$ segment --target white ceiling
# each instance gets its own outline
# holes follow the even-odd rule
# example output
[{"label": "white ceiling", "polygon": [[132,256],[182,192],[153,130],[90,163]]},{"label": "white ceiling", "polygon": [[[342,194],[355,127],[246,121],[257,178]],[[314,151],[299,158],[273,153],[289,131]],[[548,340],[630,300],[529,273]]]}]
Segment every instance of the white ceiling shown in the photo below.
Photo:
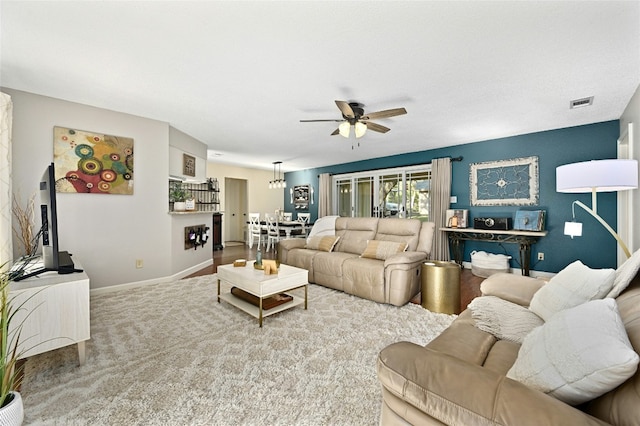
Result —
[{"label": "white ceiling", "polygon": [[[640,1],[557,2],[315,1],[294,2],[168,1],[148,2],[56,1],[30,2],[5,0],[0,3],[1,45],[0,85],[7,87],[164,121],[209,145],[212,160],[271,170],[273,161],[283,161],[282,171],[297,170],[602,121],[618,119],[640,82]],[[333,100],[357,101],[365,104],[365,113],[404,106],[409,114],[375,121],[392,129],[386,135],[369,131],[352,150],[352,140],[330,135],[338,123],[299,123],[300,119],[326,119],[342,117]],[[570,99],[595,96],[592,107],[569,110]]]}]

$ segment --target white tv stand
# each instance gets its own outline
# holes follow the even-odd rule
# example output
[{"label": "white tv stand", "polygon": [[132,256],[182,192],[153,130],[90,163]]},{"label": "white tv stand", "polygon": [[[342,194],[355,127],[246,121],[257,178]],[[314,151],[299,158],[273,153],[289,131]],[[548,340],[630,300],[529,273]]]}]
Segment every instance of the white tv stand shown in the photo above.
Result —
[{"label": "white tv stand", "polygon": [[[90,283],[89,278],[85,272],[65,274],[59,274],[54,271],[48,271],[37,276],[16,282],[11,282],[9,295],[13,309],[17,311],[11,322],[11,330],[23,323],[19,345],[19,358],[24,358],[77,343],[80,366],[84,364],[86,359],[85,343],[90,337],[90,316],[89,295]],[[83,268],[74,256],[73,260],[78,270]],[[23,306],[18,310],[16,309],[24,302]]]}]

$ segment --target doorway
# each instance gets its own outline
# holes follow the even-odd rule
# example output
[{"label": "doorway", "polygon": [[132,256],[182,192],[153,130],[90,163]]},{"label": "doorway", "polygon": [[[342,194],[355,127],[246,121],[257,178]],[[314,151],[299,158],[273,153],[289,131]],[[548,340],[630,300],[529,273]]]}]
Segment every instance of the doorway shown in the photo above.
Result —
[{"label": "doorway", "polygon": [[[626,243],[627,247],[631,253],[639,248],[635,246],[634,235],[634,207],[635,203],[633,198],[635,190],[621,191],[617,193],[617,232],[621,239]],[[618,140],[618,159],[634,159],[634,154],[633,150],[634,144],[634,124],[629,122],[627,128]],[[617,249],[617,261],[619,266],[627,259],[626,256],[618,244]]]},{"label": "doorway", "polygon": [[246,240],[245,235],[246,229],[248,201],[247,190],[247,179],[225,178],[225,245],[236,245],[239,243],[243,244]]}]

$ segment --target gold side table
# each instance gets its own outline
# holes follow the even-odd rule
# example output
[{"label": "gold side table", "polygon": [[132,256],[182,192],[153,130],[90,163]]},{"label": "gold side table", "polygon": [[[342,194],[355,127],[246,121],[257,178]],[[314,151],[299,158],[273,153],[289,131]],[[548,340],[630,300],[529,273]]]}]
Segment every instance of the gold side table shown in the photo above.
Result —
[{"label": "gold side table", "polygon": [[434,261],[429,261],[422,264],[421,283],[421,287],[422,307],[436,313],[456,314],[460,314],[460,265],[454,262]]}]

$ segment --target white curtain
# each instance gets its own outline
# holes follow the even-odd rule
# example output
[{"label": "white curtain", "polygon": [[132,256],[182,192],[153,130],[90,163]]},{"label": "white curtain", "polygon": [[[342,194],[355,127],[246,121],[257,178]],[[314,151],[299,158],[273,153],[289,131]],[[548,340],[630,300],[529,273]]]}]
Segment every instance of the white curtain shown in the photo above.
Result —
[{"label": "white curtain", "polygon": [[329,173],[319,174],[318,209],[318,218],[326,216],[332,215],[331,196],[331,176]]},{"label": "white curtain", "polygon": [[450,205],[451,187],[451,158],[439,158],[432,161],[431,175],[429,220],[435,223],[435,229],[431,259],[446,261],[450,260],[449,246],[447,235],[439,229],[445,226],[446,212]]},{"label": "white curtain", "polygon": [[13,259],[12,236],[12,193],[11,170],[11,144],[12,122],[12,101],[9,95],[0,92],[0,199],[0,266]]}]

